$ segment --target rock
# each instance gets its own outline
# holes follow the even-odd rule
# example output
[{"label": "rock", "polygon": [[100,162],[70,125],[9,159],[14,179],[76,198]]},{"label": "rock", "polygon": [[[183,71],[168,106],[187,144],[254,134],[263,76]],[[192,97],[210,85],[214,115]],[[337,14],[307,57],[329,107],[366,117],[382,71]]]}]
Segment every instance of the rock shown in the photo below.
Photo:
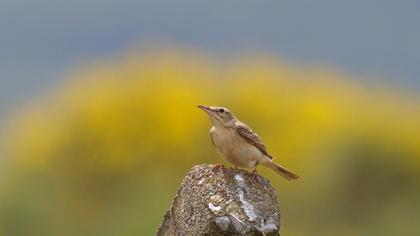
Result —
[{"label": "rock", "polygon": [[212,235],[279,235],[279,223],[280,215],[277,203],[277,197],[275,191],[271,186],[268,180],[260,176],[256,179],[253,178],[251,173],[247,173],[246,171],[229,168],[218,168],[214,165],[199,165],[192,168],[183,181],[170,209],[164,217],[163,222],[157,233],[158,236]]}]

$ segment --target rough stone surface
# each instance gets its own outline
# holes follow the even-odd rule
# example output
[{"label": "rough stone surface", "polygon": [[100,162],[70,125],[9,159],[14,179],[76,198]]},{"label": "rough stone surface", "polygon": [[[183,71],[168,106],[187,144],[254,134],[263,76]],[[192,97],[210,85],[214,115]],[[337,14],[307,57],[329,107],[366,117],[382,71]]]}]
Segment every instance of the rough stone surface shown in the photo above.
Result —
[{"label": "rough stone surface", "polygon": [[280,215],[277,203],[277,197],[275,191],[271,186],[268,180],[258,175],[258,181],[252,177],[252,174],[242,170],[222,168],[218,168],[214,165],[199,165],[192,168],[190,172],[185,177],[169,211],[165,214],[162,224],[158,230],[157,236],[212,235],[278,235],[280,226],[279,223]]}]

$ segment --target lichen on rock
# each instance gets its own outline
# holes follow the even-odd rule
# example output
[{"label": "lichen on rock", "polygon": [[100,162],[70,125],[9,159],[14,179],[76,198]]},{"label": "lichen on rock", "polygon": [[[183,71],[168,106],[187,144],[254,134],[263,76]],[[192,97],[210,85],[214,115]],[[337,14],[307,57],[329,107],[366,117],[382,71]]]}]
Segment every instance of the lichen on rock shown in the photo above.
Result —
[{"label": "lichen on rock", "polygon": [[217,168],[213,165],[199,165],[192,168],[183,181],[170,209],[166,214],[162,224],[157,232],[157,236],[204,235],[278,235],[280,225],[279,224],[280,213],[277,204],[277,197],[275,191],[271,186],[268,180],[259,176],[258,182],[251,174],[243,170],[228,168]]}]

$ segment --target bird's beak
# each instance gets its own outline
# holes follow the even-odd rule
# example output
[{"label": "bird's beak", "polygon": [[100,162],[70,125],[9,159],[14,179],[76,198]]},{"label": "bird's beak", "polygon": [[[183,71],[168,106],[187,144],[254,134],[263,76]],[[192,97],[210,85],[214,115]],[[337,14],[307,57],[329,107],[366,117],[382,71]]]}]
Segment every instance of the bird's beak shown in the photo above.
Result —
[{"label": "bird's beak", "polygon": [[213,110],[209,107],[208,106],[198,105],[197,107],[206,112],[209,116],[214,117],[216,117],[217,118],[214,110]]},{"label": "bird's beak", "polygon": [[197,107],[206,112],[209,113],[212,111],[209,107],[201,105],[198,105]]}]

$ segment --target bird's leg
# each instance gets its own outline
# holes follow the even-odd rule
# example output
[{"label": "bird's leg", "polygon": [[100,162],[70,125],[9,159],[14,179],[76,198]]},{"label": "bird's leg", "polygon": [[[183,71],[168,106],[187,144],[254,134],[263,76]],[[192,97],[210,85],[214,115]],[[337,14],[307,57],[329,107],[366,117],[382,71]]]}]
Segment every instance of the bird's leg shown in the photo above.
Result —
[{"label": "bird's leg", "polygon": [[257,179],[258,177],[257,171],[255,167],[252,169],[252,177],[253,179]]},{"label": "bird's leg", "polygon": [[252,169],[252,178],[258,182],[258,183],[262,184],[260,177],[257,172],[257,167],[258,163],[256,163],[254,167]]},{"label": "bird's leg", "polygon": [[252,175],[253,179],[256,179],[258,175],[257,174],[257,167],[258,163],[256,163],[252,168]]}]

